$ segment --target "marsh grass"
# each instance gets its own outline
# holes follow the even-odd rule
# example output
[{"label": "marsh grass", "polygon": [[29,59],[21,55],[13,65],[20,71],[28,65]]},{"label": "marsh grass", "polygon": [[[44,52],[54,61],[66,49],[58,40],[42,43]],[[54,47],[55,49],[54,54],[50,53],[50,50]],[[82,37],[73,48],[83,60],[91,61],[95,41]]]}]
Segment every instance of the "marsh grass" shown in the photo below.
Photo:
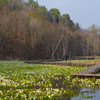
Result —
[{"label": "marsh grass", "polygon": [[[84,86],[90,87],[94,86],[94,87],[98,85],[99,86],[100,84],[98,84],[99,80],[97,81],[96,81],[93,79],[82,79],[74,78],[70,77],[70,75],[84,70],[86,69],[86,67],[82,68],[83,67],[75,67],[54,65],[38,64],[29,64],[25,63],[22,61],[0,61],[0,99],[3,100],[52,100],[59,99],[63,96],[67,96],[71,98],[74,95],[78,95],[80,88]],[[98,83],[94,83],[94,81],[96,82]]]}]

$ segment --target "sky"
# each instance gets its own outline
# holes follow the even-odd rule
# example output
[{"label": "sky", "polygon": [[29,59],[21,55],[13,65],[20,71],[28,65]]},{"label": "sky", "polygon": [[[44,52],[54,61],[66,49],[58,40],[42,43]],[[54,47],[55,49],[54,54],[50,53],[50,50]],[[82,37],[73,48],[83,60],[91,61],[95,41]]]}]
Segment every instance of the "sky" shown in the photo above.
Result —
[{"label": "sky", "polygon": [[38,2],[39,4],[44,6],[45,4],[45,6],[49,11],[51,8],[55,8],[60,9],[58,10],[62,13],[60,14],[65,14],[65,13],[69,14],[71,18],[74,22],[75,23],[77,23],[78,22],[80,26],[84,29],[85,29],[94,24],[98,27],[100,27],[100,0],[38,0]]}]

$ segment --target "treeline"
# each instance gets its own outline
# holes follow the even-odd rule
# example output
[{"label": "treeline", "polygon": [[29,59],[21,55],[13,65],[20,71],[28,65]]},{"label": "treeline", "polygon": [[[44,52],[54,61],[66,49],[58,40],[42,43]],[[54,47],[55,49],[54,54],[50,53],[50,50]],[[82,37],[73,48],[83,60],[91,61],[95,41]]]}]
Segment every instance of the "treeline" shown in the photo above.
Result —
[{"label": "treeline", "polygon": [[32,0],[27,1],[29,2],[25,2],[22,0],[0,0],[0,59],[23,59],[21,60],[28,59],[43,59],[47,58],[52,59],[62,59],[64,58],[66,54],[70,57],[81,56],[96,56],[100,54],[100,48],[99,44],[100,38],[98,33],[100,29],[93,25],[87,30],[82,30],[79,25],[78,23],[74,23],[71,19],[69,15],[70,14],[65,14],[61,15],[59,10],[55,8],[51,9],[48,11],[45,6],[41,6],[36,2]]}]

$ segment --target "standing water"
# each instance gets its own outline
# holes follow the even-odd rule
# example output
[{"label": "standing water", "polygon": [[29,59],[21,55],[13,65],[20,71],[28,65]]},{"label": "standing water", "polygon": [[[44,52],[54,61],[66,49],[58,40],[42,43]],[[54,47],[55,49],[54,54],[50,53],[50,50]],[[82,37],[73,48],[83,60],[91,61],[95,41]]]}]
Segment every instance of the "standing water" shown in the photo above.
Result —
[{"label": "standing water", "polygon": [[80,88],[79,94],[76,95],[76,92],[75,95],[73,97],[69,98],[70,97],[65,97],[62,99],[60,100],[100,100],[100,88],[91,89],[87,88],[82,88],[81,90]]}]

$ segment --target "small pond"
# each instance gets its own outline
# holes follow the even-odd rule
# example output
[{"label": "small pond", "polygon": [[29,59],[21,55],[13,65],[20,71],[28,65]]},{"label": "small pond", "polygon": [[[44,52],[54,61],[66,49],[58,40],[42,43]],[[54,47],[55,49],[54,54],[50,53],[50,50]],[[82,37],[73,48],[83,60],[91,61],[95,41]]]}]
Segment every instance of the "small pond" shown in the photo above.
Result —
[{"label": "small pond", "polygon": [[[82,89],[76,91],[77,93],[75,93],[75,95],[73,97],[69,97],[67,96],[67,97],[61,98],[61,100],[100,100],[100,88],[95,88],[95,89],[82,88]],[[78,93],[78,94],[77,94]]]}]

